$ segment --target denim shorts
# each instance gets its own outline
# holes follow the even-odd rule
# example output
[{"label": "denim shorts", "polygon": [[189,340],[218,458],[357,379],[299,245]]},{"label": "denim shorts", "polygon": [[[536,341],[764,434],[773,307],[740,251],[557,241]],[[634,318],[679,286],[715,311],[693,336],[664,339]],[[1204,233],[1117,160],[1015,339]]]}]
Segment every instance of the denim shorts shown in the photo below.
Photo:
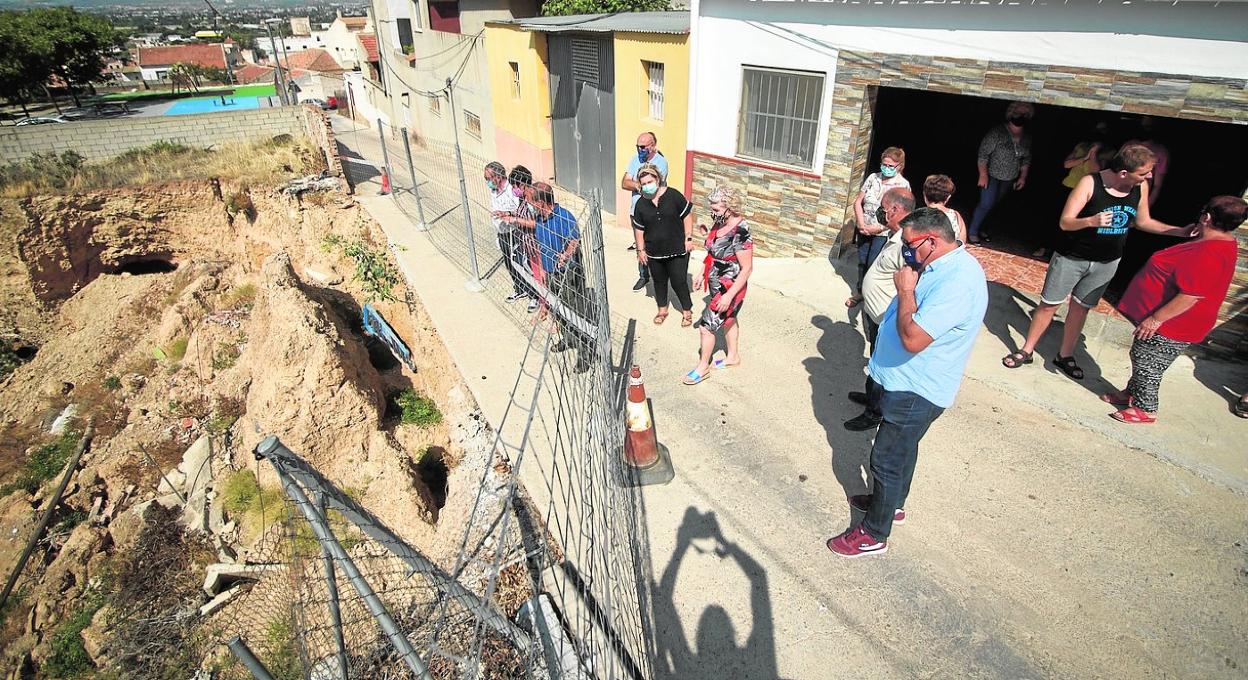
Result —
[{"label": "denim shorts", "polygon": [[1058,253],[1054,253],[1048,267],[1041,295],[1042,303],[1059,306],[1070,296],[1083,307],[1092,308],[1096,306],[1116,272],[1120,259],[1107,262],[1095,262],[1066,257]]}]

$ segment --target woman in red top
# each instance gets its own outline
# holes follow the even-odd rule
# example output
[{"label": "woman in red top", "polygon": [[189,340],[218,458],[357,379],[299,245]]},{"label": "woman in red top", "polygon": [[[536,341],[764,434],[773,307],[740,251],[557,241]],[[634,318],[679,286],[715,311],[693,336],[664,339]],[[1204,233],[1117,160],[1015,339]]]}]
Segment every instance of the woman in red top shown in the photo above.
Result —
[{"label": "woman in red top", "polygon": [[1248,203],[1234,195],[1211,198],[1198,217],[1195,240],[1158,251],[1135,276],[1119,304],[1119,311],[1137,326],[1130,352],[1132,374],[1125,390],[1103,395],[1102,400],[1124,408],[1110,416],[1124,423],[1153,423],[1158,407],[1158,391],[1163,373],[1190,344],[1201,342],[1213,328],[1234,274],[1237,254],[1237,240],[1231,233],[1248,218]]}]

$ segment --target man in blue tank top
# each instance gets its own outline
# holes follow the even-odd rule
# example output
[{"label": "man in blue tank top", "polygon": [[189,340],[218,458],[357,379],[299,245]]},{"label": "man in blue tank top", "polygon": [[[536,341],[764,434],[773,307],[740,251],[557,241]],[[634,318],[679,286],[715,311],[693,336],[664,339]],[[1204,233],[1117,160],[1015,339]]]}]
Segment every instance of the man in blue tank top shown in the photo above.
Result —
[{"label": "man in blue tank top", "polygon": [[1129,144],[1120,149],[1107,169],[1083,177],[1069,195],[1058,223],[1062,231],[1047,271],[1040,302],[1033,315],[1023,347],[1003,358],[1002,365],[1013,369],[1032,362],[1032,353],[1051,322],[1057,308],[1069,298],[1070,304],[1066,317],[1061,347],[1053,364],[1069,377],[1079,380],[1085,375],[1074,359],[1074,352],[1090,309],[1096,306],[1116,272],[1130,228],[1134,227],[1148,232],[1176,236],[1191,236],[1192,228],[1167,225],[1151,217],[1149,212],[1147,183],[1156,161],[1153,151],[1143,145]]}]

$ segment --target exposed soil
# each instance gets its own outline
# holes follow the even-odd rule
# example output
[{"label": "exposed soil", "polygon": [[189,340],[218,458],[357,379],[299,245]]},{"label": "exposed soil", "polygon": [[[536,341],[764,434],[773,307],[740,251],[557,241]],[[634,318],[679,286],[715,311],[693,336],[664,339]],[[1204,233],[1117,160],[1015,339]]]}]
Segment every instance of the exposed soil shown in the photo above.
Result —
[{"label": "exposed soil", "polygon": [[[108,646],[109,635],[123,629],[130,640],[143,636],[115,621],[115,605],[86,607],[109,588],[124,555],[170,513],[145,513],[147,500],[176,506],[189,535],[210,536],[219,562],[258,556],[229,511],[219,510],[223,482],[237,470],[258,470],[261,488],[278,488],[276,476],[267,464],[257,465],[250,451],[270,433],[366,506],[392,530],[448,570],[453,567],[483,476],[509,472],[491,458],[491,437],[428,317],[401,284],[393,289],[395,301],[373,303],[412,351],[415,372],[363,334],[359,314],[365,299],[351,275],[355,264],[325,240],[329,235],[386,249],[379,230],[349,197],[320,193],[300,200],[266,190],[190,181],[155,186],[0,203],[0,331],[19,349],[20,366],[0,384],[0,484],[17,478],[38,448],[55,438],[48,425],[70,407],[69,438],[90,422],[96,435],[57,512],[74,520],[57,524],[24,571],[17,598],[2,612],[0,671],[48,675],[55,658],[53,639],[75,615],[92,617],[82,636],[92,666],[104,667],[131,658]],[[59,472],[30,491],[17,488],[0,499],[0,574],[8,575],[59,478]],[[386,419],[387,394],[409,388],[433,399],[443,415],[440,423],[421,428]],[[255,216],[230,215],[220,196],[248,192]],[[192,476],[181,469],[202,437],[209,442],[208,462]],[[200,574],[212,553],[177,569]],[[198,493],[207,515],[187,519]],[[234,606],[226,606],[213,621],[229,621]]]}]

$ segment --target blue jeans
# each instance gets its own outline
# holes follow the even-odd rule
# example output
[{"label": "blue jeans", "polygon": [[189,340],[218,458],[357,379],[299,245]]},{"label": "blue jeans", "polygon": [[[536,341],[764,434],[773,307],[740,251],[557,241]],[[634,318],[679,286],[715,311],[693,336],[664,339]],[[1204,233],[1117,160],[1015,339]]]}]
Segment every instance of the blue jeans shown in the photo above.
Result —
[{"label": "blue jeans", "polygon": [[917,461],[919,442],[933,423],[945,410],[913,392],[891,392],[871,381],[869,398],[879,410],[883,418],[876,435],[870,458],[870,469],[873,481],[872,496],[863,524],[867,532],[877,540],[884,541],[890,536],[895,510],[903,507],[908,496]]},{"label": "blue jeans", "polygon": [[878,257],[888,240],[888,235],[865,236],[858,234],[858,274],[856,292],[861,293],[866,272]]},{"label": "blue jeans", "polygon": [[989,176],[988,186],[980,190],[979,202],[975,208],[971,222],[968,226],[968,238],[978,237],[983,222],[993,207],[1012,187],[1016,180],[1000,180]]}]

